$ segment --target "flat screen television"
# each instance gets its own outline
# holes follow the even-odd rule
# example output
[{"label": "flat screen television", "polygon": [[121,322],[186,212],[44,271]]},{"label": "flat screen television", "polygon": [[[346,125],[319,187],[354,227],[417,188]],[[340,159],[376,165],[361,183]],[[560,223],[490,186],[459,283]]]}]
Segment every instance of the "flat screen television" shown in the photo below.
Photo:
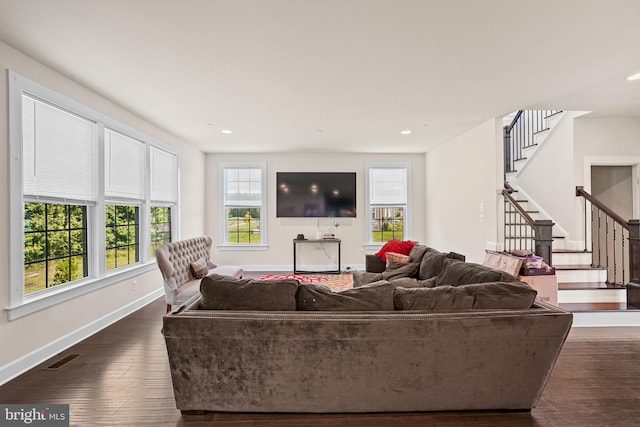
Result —
[{"label": "flat screen television", "polygon": [[278,217],[356,217],[356,172],[277,172],[276,176],[277,186],[276,208]]}]

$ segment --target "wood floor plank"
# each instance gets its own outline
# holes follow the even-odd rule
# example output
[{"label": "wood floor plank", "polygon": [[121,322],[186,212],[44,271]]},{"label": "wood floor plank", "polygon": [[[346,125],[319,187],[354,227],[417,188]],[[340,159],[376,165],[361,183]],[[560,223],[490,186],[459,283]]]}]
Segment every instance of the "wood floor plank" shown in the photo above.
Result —
[{"label": "wood floor plank", "polygon": [[[302,426],[308,427],[361,426],[383,427],[392,426],[475,426],[479,427],[548,426],[636,426],[640,417],[640,327],[612,328],[574,328],[570,333],[538,406],[530,412],[506,412],[494,411],[472,412],[350,414],[275,414],[211,413],[183,416],[175,407],[164,339],[160,331],[165,307],[163,299],[158,300],[0,387],[0,403],[62,403],[70,405],[71,426],[202,426],[231,427],[260,426],[273,427]],[[80,355],[57,369],[46,369],[71,354]]]}]

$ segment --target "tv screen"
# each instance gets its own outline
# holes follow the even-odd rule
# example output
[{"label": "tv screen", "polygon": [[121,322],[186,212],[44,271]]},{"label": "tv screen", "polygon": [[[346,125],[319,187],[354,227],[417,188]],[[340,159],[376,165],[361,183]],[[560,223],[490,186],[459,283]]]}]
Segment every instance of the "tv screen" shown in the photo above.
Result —
[{"label": "tv screen", "polygon": [[277,217],[356,217],[356,172],[277,172],[276,176],[277,184]]}]

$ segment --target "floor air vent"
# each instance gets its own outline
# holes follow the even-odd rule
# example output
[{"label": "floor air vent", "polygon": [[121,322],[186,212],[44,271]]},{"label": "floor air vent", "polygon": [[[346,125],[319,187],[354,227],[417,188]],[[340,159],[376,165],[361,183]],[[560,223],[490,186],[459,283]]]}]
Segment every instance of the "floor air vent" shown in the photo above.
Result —
[{"label": "floor air vent", "polygon": [[65,365],[79,356],[79,354],[69,354],[69,355],[51,365],[44,369],[49,370],[55,370],[59,369]]}]

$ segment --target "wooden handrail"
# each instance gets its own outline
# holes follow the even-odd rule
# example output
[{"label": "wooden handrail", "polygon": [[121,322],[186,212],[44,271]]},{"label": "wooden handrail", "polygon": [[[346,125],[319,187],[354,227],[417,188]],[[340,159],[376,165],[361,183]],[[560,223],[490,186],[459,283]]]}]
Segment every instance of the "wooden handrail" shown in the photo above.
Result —
[{"label": "wooden handrail", "polygon": [[520,118],[524,111],[525,110],[519,110],[514,117],[511,122],[508,126],[506,126],[508,132],[510,132],[513,128]]},{"label": "wooden handrail", "polygon": [[506,189],[502,189],[502,194],[518,211],[525,219],[529,225],[533,227],[535,222],[535,220],[520,206]]},{"label": "wooden handrail", "polygon": [[629,231],[629,222],[614,212],[609,208],[597,199],[590,194],[585,191],[583,186],[576,186],[576,196],[580,196],[583,197],[606,214],[608,216],[620,224],[624,228]]}]

